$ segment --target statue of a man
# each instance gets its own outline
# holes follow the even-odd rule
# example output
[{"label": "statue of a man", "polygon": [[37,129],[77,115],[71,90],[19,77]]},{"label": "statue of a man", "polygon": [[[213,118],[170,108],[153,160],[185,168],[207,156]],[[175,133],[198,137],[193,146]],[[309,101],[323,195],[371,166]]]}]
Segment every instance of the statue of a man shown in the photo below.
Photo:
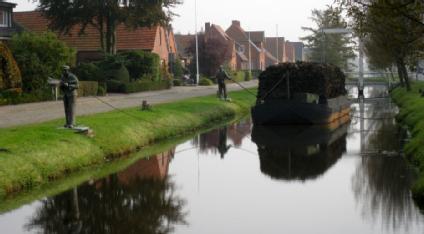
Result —
[{"label": "statue of a man", "polygon": [[63,94],[63,99],[66,119],[66,123],[64,127],[67,128],[73,128],[75,124],[75,110],[77,95],[77,90],[79,87],[79,82],[76,76],[70,72],[70,67],[66,65],[63,68],[63,73],[61,78],[60,87],[61,90]]},{"label": "statue of a man", "polygon": [[222,99],[227,100],[227,91],[226,87],[225,80],[231,80],[231,79],[227,73],[225,71],[222,65],[221,65],[217,74],[216,77],[218,85],[218,89],[219,97]]}]

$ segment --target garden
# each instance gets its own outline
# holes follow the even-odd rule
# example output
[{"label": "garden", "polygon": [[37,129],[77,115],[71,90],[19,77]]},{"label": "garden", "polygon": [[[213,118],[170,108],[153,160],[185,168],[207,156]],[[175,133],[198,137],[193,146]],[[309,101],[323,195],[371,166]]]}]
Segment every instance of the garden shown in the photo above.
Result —
[{"label": "garden", "polygon": [[0,72],[0,105],[6,105],[53,100],[52,89],[48,82],[49,78],[60,79],[63,65],[71,65],[73,71],[80,80],[79,96],[103,96],[109,93],[133,93],[147,91],[168,89],[172,87],[173,71],[181,71],[177,62],[173,63],[173,69],[168,69],[168,64],[163,63],[157,54],[143,51],[134,51],[122,52],[115,55],[104,54],[100,60],[89,62],[77,63],[75,50],[69,47],[54,34],[49,32],[40,34],[26,32],[14,35],[7,44],[0,43],[0,61],[1,65]]}]

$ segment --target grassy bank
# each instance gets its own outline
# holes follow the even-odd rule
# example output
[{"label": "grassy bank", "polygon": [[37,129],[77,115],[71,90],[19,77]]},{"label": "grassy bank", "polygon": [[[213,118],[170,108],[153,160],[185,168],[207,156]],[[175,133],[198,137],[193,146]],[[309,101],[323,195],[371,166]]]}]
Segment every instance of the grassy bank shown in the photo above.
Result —
[{"label": "grassy bank", "polygon": [[153,143],[178,136],[188,134],[242,114],[246,114],[255,100],[253,96],[244,91],[230,93],[233,103],[222,102],[212,96],[189,99],[172,103],[154,106],[151,111],[141,111],[137,108],[127,109],[123,112],[116,111],[77,118],[79,123],[91,127],[95,132],[95,138],[90,138],[57,128],[63,124],[63,119],[46,123],[6,129],[0,129],[0,197],[4,197],[8,194],[48,183],[63,177],[71,172],[75,172],[94,165],[98,165],[138,150]]},{"label": "grassy bank", "polygon": [[424,90],[424,82],[415,82],[412,86],[412,91],[408,92],[403,88],[398,88],[393,91],[392,94],[393,99],[400,108],[400,113],[398,116],[398,120],[402,123],[408,126],[411,131],[412,137],[405,147],[405,152],[408,156],[413,164],[417,166],[420,172],[419,180],[415,184],[412,189],[415,200],[419,203],[421,207],[424,207],[424,98],[419,93],[419,89]]}]

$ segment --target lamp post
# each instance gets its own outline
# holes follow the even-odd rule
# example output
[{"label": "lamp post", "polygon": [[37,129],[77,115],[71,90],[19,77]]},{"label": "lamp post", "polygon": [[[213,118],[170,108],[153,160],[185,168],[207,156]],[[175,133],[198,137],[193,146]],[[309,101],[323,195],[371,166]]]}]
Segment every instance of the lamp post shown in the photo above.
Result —
[{"label": "lamp post", "polygon": [[199,50],[198,33],[197,16],[197,0],[195,0],[195,33],[196,51],[196,85],[200,84],[199,83],[200,76],[199,75]]}]

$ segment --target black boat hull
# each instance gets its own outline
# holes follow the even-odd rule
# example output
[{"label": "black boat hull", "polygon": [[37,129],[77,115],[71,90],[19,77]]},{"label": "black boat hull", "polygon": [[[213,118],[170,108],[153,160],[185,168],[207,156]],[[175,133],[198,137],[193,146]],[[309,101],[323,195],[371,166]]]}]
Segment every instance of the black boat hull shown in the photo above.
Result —
[{"label": "black boat hull", "polygon": [[276,100],[268,101],[265,103],[257,105],[251,109],[254,125],[286,125],[290,124],[301,125],[317,125],[328,124],[343,119],[348,119],[350,112],[350,103],[346,97],[342,96],[334,99],[329,99],[327,104],[323,104],[307,103],[294,100]]}]

